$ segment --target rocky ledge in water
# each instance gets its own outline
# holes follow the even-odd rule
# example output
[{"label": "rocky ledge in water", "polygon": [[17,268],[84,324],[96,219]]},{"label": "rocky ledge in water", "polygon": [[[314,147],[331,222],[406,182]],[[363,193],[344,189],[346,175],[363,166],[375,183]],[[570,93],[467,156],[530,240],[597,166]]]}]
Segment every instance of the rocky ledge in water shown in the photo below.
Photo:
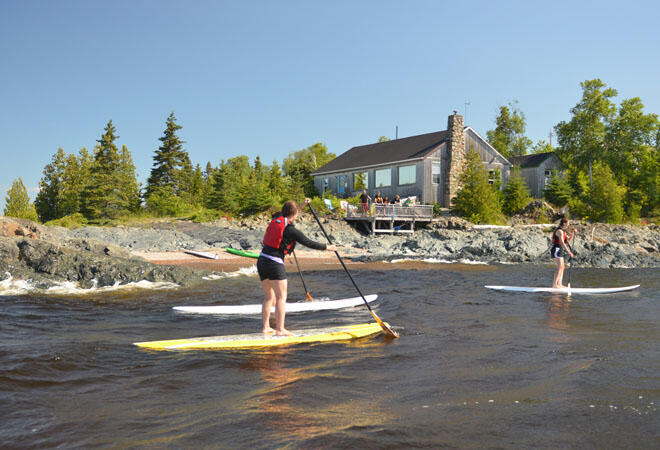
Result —
[{"label": "rocky ledge in water", "polygon": [[181,285],[188,285],[197,283],[209,272],[183,267],[155,265],[113,244],[92,239],[76,237],[70,230],[41,226],[25,220],[2,218],[0,222],[0,275],[2,279],[28,280],[37,288],[46,289],[63,282],[74,282],[82,288],[111,286],[146,280],[153,282],[169,282]]}]

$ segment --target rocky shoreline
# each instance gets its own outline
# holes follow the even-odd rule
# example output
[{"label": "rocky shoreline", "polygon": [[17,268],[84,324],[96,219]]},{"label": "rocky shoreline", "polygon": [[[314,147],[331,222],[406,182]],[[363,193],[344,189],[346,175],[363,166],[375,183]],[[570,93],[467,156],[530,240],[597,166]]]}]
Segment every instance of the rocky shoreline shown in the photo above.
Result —
[{"label": "rocky shoreline", "polygon": [[[84,227],[72,230],[58,227],[47,227],[24,220],[2,217],[0,221],[0,270],[6,278],[27,280],[44,289],[62,282],[76,282],[80,287],[107,286],[143,281],[169,282],[184,286],[198,283],[215,272],[255,265],[254,261],[228,254],[223,250],[228,247],[259,252],[267,218],[243,220],[220,220],[213,223],[199,224],[187,221],[161,221],[142,226]],[[548,254],[552,225],[520,225],[509,227],[477,227],[456,217],[445,217],[409,234],[372,236],[356,230],[341,218],[327,218],[321,219],[332,240],[340,246],[340,253],[352,262],[374,262],[404,259],[458,262],[551,264]],[[660,267],[660,227],[655,225],[644,226],[588,224],[576,226],[578,232],[573,247],[577,256],[573,262],[575,267],[618,268]],[[314,219],[306,215],[297,221],[297,227],[311,238],[320,241],[325,239]],[[310,262],[330,259],[327,253],[298,248],[297,253],[299,260]],[[186,250],[211,251],[221,256],[219,260],[208,260],[185,254]]]}]

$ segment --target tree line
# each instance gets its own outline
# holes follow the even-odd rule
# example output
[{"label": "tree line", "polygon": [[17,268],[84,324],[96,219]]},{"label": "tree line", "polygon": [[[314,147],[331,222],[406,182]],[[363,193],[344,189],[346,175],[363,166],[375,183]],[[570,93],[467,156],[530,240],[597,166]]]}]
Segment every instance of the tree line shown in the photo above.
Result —
[{"label": "tree line", "polygon": [[160,146],[154,152],[152,169],[145,185],[138,183],[131,153],[125,145],[120,151],[115,142],[119,137],[111,119],[107,124],[92,153],[83,148],[76,154],[67,154],[60,147],[43,171],[34,205],[30,205],[28,195],[21,179],[15,180],[8,194],[5,215],[28,218],[48,222],[69,218],[85,223],[106,223],[112,220],[140,215],[153,216],[178,216],[185,214],[196,216],[201,220],[209,220],[225,215],[233,216],[254,214],[278,208],[289,198],[301,199],[316,194],[311,173],[335,157],[324,144],[318,143],[304,149],[290,153],[281,166],[276,160],[270,165],[263,164],[258,155],[251,164],[247,156],[238,156],[224,160],[214,167],[209,161],[203,171],[199,164],[193,165],[181,139],[177,133],[182,127],[172,112],[167,119]]},{"label": "tree line", "polygon": [[[336,157],[322,142],[292,153],[279,164],[276,160],[266,166],[258,156],[251,163],[247,156],[238,156],[221,161],[214,167],[209,161],[203,170],[199,164],[193,165],[178,133],[182,127],[172,112],[167,119],[159,147],[154,151],[153,166],[145,186],[138,183],[130,151],[124,144],[120,151],[115,142],[119,137],[113,123],[109,121],[91,154],[84,147],[76,154],[67,154],[60,147],[44,169],[35,203],[31,204],[21,178],[15,180],[6,199],[5,215],[30,218],[46,222],[72,217],[95,224],[135,215],[168,216],[192,215],[201,220],[210,220],[221,215],[250,215],[278,208],[286,200],[318,196],[311,173]],[[582,97],[570,111],[571,118],[554,126],[557,145],[541,140],[534,144],[525,134],[526,118],[515,101],[499,108],[495,129],[487,131],[488,142],[505,157],[554,151],[567,169],[554,174],[544,190],[544,198],[555,207],[568,207],[572,216],[605,222],[637,221],[641,216],[660,216],[660,122],[657,114],[645,114],[643,102],[637,97],[623,100],[617,105],[613,100],[619,93],[598,79],[581,82]],[[461,178],[461,188],[452,206],[456,212],[477,223],[497,223],[518,212],[530,202],[530,194],[518,168],[514,167],[505,187],[490,183],[477,154],[469,151]],[[318,205],[323,211],[325,204],[319,201]]]}]

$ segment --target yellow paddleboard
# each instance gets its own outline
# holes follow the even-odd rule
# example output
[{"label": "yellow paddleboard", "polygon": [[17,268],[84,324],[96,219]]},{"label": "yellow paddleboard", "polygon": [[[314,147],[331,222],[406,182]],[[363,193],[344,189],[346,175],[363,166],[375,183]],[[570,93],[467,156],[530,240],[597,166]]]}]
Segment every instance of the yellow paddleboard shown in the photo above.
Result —
[{"label": "yellow paddleboard", "polygon": [[277,346],[295,344],[349,340],[361,338],[383,332],[377,322],[370,323],[294,331],[292,336],[265,336],[261,333],[238,335],[218,336],[143,342],[133,343],[138,347],[156,350],[199,350],[232,349]]}]

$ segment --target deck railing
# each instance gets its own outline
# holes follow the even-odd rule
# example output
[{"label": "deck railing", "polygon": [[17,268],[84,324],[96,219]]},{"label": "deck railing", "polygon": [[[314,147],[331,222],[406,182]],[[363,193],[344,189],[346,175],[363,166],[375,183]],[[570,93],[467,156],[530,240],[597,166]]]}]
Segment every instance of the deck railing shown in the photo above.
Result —
[{"label": "deck railing", "polygon": [[393,219],[400,218],[431,219],[433,216],[433,205],[411,205],[407,206],[390,204],[386,205],[376,204],[371,204],[367,205],[349,205],[346,212],[346,217],[351,218],[374,218]]}]

